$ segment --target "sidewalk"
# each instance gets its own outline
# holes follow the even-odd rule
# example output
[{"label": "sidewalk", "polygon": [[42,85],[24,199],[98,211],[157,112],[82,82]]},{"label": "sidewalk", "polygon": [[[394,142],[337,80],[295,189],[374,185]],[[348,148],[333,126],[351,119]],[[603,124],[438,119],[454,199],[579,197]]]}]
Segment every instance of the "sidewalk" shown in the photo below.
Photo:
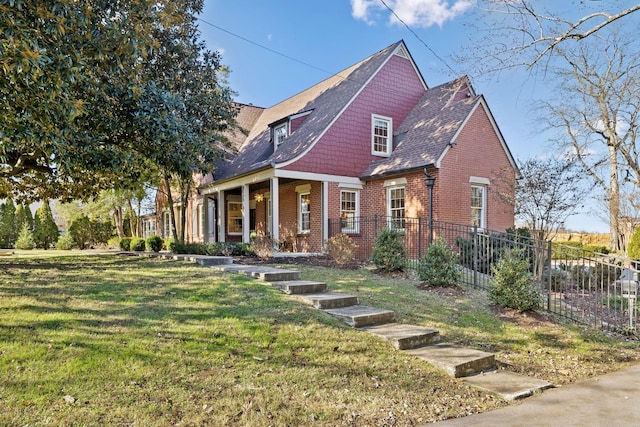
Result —
[{"label": "sidewalk", "polygon": [[541,394],[527,398],[512,406],[481,414],[439,422],[443,427],[456,426],[598,426],[612,427],[640,425],[640,364],[626,369],[555,389],[546,390]]}]

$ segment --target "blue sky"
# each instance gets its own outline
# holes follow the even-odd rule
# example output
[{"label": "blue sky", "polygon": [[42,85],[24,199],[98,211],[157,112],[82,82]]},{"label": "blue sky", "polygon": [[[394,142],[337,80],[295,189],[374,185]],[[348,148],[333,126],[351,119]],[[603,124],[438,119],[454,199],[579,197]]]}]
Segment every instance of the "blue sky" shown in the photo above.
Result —
[{"label": "blue sky", "polygon": [[[208,48],[222,53],[222,62],[230,68],[229,85],[237,94],[236,101],[267,107],[277,103],[303,90],[399,40],[404,40],[429,86],[435,86],[464,74],[460,66],[450,56],[461,53],[469,46],[470,30],[467,25],[473,17],[473,0],[384,0],[409,25],[419,38],[396,20],[380,0],[206,0],[199,27]],[[520,159],[545,155],[551,150],[530,108],[532,101],[543,95],[546,89],[543,78],[533,79],[526,70],[512,70],[493,77],[471,76],[477,93],[483,93],[514,156]],[[567,226],[576,230],[608,231],[608,226],[590,212],[569,219]]]}]

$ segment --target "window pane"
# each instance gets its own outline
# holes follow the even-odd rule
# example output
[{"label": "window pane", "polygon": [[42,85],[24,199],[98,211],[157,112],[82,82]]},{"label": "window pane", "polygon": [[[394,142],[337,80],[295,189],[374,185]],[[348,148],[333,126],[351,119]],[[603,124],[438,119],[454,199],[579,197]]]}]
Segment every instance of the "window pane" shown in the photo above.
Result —
[{"label": "window pane", "polygon": [[389,190],[389,212],[391,227],[404,229],[405,203],[405,191],[404,187],[397,187]]},{"label": "window pane", "polygon": [[300,230],[298,231],[305,232],[310,231],[310,198],[308,193],[306,194],[300,194],[300,201],[299,206],[300,218],[299,216],[300,224]]},{"label": "window pane", "polygon": [[342,231],[356,231],[357,195],[355,191],[341,191],[341,209],[340,213],[341,219],[341,225]]},{"label": "window pane", "polygon": [[373,151],[375,152],[388,153],[389,129],[389,122],[385,120],[375,118],[374,120]]},{"label": "window pane", "polygon": [[227,230],[229,233],[233,233],[237,234],[242,233],[242,203],[238,202],[229,202],[228,205]]}]

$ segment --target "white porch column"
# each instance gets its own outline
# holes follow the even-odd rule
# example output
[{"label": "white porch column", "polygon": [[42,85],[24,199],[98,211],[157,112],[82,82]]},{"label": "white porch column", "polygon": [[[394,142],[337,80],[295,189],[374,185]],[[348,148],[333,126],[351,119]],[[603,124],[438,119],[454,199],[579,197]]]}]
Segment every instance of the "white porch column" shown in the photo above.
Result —
[{"label": "white porch column", "polygon": [[329,183],[326,181],[322,181],[322,211],[321,215],[322,233],[322,244],[324,248],[324,242],[328,241],[329,233],[329,223],[328,225],[329,217],[329,201],[328,203]]},{"label": "white porch column", "polygon": [[271,232],[272,238],[274,242],[278,242],[279,238],[279,183],[277,177],[273,177],[270,182],[271,206],[271,218],[272,222],[271,227]]},{"label": "white porch column", "polygon": [[217,205],[218,209],[218,231],[219,229],[218,241],[225,242],[226,231],[225,208],[226,205],[225,200],[225,192],[221,190],[218,193],[218,201]]},{"label": "white porch column", "polygon": [[245,184],[241,186],[242,204],[242,243],[249,243],[250,239],[250,215],[249,192],[249,185]]}]

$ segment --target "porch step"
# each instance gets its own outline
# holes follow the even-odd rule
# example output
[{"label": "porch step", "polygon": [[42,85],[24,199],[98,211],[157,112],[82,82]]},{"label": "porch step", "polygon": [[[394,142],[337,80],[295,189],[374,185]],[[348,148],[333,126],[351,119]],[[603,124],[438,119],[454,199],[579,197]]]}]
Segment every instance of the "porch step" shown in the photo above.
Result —
[{"label": "porch step", "polygon": [[507,400],[514,400],[524,398],[530,396],[536,392],[544,390],[553,387],[553,383],[504,370],[495,370],[467,377],[462,380],[470,385],[498,394]]},{"label": "porch step", "polygon": [[363,327],[361,330],[382,338],[391,343],[396,349],[401,350],[413,349],[436,343],[440,340],[440,335],[438,330],[426,328],[420,326],[405,324],[391,323],[383,325]]},{"label": "porch step", "polygon": [[233,263],[233,258],[224,256],[211,256],[191,255],[187,255],[183,259],[190,262],[194,262],[200,265],[204,266],[225,265],[229,265]]},{"label": "porch step", "polygon": [[213,267],[218,270],[228,272],[242,274],[250,277],[269,282],[291,281],[300,279],[300,271],[288,270],[270,267],[232,264],[229,265],[219,266]]},{"label": "porch step", "polygon": [[279,288],[284,292],[291,295],[310,294],[318,293],[326,291],[327,287],[326,283],[322,282],[301,280],[294,280],[290,281],[280,281],[272,283],[275,286]]},{"label": "porch step", "polygon": [[329,314],[338,318],[349,325],[355,328],[359,328],[361,327],[389,323],[393,320],[395,313],[392,311],[364,306],[351,306],[348,307],[324,310]]},{"label": "porch step", "polygon": [[335,309],[353,306],[358,306],[358,299],[356,296],[340,293],[332,293],[324,292],[326,293],[312,294],[302,294],[300,297],[310,302],[316,308],[325,310],[330,309]]},{"label": "porch step", "polygon": [[443,343],[433,345],[411,350],[405,350],[407,353],[422,359],[444,370],[452,376],[458,378],[476,374],[491,369],[495,366],[495,361],[494,354],[473,349],[466,348]]}]

